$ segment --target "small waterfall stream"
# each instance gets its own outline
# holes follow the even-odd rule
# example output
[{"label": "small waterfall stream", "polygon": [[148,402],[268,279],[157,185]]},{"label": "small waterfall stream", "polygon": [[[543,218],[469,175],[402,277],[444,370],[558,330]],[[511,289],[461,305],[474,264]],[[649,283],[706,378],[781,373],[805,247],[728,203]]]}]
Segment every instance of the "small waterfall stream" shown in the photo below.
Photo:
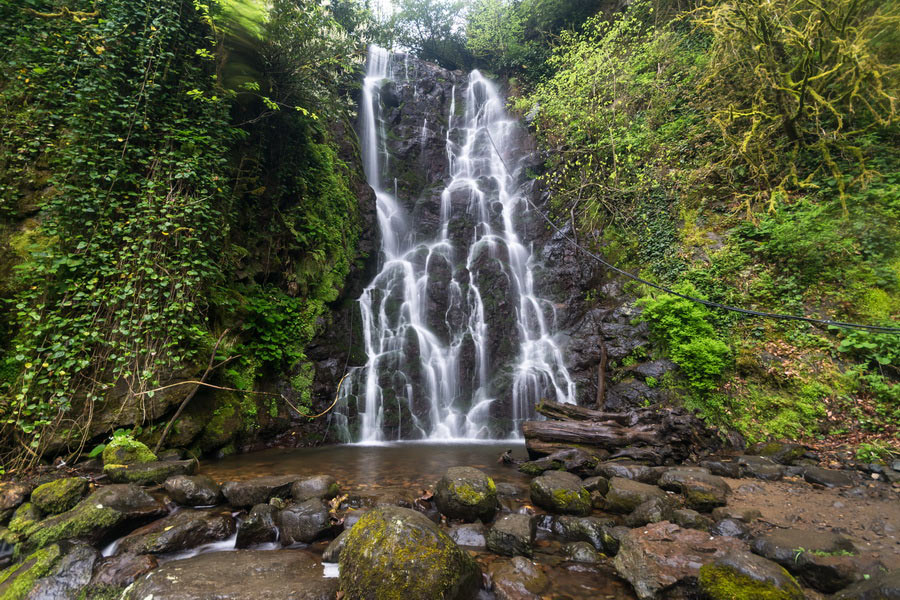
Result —
[{"label": "small waterfall stream", "polygon": [[[409,78],[409,59],[395,66],[390,52],[372,46],[363,87],[360,116],[361,145],[366,179],[375,192],[381,243],[378,272],[359,299],[367,364],[355,370],[343,385],[336,423],[345,440],[369,443],[400,439],[463,440],[520,437],[520,422],[533,414],[533,406],[541,397],[574,403],[575,388],[554,338],[555,309],[552,303],[535,295],[531,248],[520,238],[518,219],[529,209],[521,187],[525,180],[523,158],[515,154],[518,123],[504,111],[504,101],[496,87],[476,70],[469,75],[465,89],[452,88],[448,115],[426,115],[419,129],[423,147],[429,131],[445,121],[448,172],[441,184],[439,226],[431,233],[421,230],[408,209],[410,199],[398,198],[397,182],[388,180],[390,156],[382,90],[397,77]],[[511,350],[507,365],[496,350],[498,338]]]}]

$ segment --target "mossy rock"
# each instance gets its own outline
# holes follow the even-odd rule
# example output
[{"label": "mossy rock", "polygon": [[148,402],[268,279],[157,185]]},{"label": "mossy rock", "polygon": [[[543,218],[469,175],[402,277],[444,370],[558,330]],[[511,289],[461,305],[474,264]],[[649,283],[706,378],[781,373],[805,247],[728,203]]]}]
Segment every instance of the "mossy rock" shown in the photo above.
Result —
[{"label": "mossy rock", "polygon": [[8,525],[9,530],[15,533],[20,533],[26,535],[31,531],[36,523],[42,518],[42,514],[39,509],[30,502],[26,502],[16,509]]},{"label": "mossy rock", "polygon": [[20,562],[0,572],[0,600],[20,600],[25,598],[34,586],[36,581],[48,573],[58,561],[62,553],[59,545],[54,544],[45,548],[39,549]]},{"label": "mossy rock", "polygon": [[64,512],[75,506],[78,502],[88,491],[88,480],[80,477],[68,477],[49,482],[39,486],[34,490],[31,496],[31,502],[39,509],[47,514],[56,514]]},{"label": "mossy rock", "polygon": [[190,459],[179,461],[158,461],[126,465],[118,465],[112,464],[104,466],[104,472],[114,483],[134,483],[146,485],[153,484],[162,484],[170,477],[178,475],[191,475],[197,471],[199,465],[197,459]]},{"label": "mossy rock", "polygon": [[614,476],[609,482],[609,489],[605,497],[606,509],[612,512],[625,513],[630,513],[643,503],[654,498],[667,499],[667,495],[663,490],[656,486]]},{"label": "mossy rock", "polygon": [[447,470],[445,474],[438,482],[435,489],[435,502],[440,512],[450,518],[471,522],[479,519],[485,522],[491,521],[499,508],[496,485],[492,479],[478,469],[467,467],[454,467]]},{"label": "mossy rock", "polygon": [[553,513],[581,515],[587,515],[591,513],[592,505],[590,494],[582,485],[582,481],[578,476],[562,471],[549,471],[544,474],[532,480],[530,486],[530,497],[535,504]]},{"label": "mossy rock", "polygon": [[461,549],[427,517],[413,510],[397,507],[378,507],[366,513],[349,532],[339,558],[340,570],[340,584],[347,600],[469,600],[474,597],[481,584],[480,569],[470,555]]},{"label": "mossy rock", "polygon": [[145,444],[128,436],[114,436],[112,440],[108,443],[103,451],[102,455],[104,466],[112,464],[119,465],[123,465],[152,462],[157,460],[156,456]]},{"label": "mossy rock", "polygon": [[804,595],[797,581],[781,566],[762,557],[746,552],[732,552],[700,568],[699,573],[700,589],[712,600],[804,600]]}]

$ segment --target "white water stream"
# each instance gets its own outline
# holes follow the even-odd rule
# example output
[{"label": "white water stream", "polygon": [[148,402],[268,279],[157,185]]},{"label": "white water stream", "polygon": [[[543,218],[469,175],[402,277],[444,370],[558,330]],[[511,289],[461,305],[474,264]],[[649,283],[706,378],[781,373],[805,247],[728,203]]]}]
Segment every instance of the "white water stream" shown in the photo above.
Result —
[{"label": "white water stream", "polygon": [[[381,89],[395,77],[408,77],[409,64],[393,66],[389,52],[372,46],[362,93],[360,133],[365,175],[376,196],[381,243],[379,271],[359,299],[367,363],[353,372],[341,390],[341,406],[335,421],[347,441],[370,443],[387,441],[386,429],[396,433],[392,439],[469,440],[521,436],[520,423],[533,414],[533,405],[542,398],[574,403],[575,388],[554,338],[555,309],[552,303],[535,295],[531,250],[517,234],[517,219],[528,209],[522,190],[524,156],[514,156],[517,122],[504,111],[504,101],[493,84],[474,70],[464,91],[453,88],[446,130],[446,147],[449,169],[440,198],[440,226],[436,235],[425,241],[397,195],[397,182],[384,182],[388,166],[388,125],[382,115]],[[491,315],[485,309],[485,299],[497,289],[480,289],[480,267],[487,260],[501,269],[506,282],[507,306],[514,307],[515,330],[491,332]],[[511,337],[518,351],[514,366],[507,373],[508,414],[494,415],[496,366],[488,344],[489,334]],[[451,236],[451,220],[463,209],[471,226],[466,245],[458,244],[459,235]],[[439,262],[454,266],[450,280],[434,289],[433,265]],[[437,289],[446,296],[439,305],[447,307],[444,315],[429,314],[435,304],[428,297]],[[430,124],[441,122],[441,115],[427,115],[420,129],[423,145]],[[450,337],[436,334],[428,324],[441,319]],[[351,434],[349,406],[355,402],[358,432]],[[387,410],[394,411],[392,428],[385,423]],[[457,102],[462,102],[462,112],[457,116]]]}]

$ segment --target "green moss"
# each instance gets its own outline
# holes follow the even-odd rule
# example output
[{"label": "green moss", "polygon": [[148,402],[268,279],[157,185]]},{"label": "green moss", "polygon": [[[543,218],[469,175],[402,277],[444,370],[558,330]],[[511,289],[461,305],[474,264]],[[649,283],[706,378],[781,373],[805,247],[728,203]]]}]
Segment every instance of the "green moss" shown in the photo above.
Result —
[{"label": "green moss", "polygon": [[554,503],[560,510],[567,512],[575,512],[577,513],[590,512],[591,502],[590,495],[585,489],[573,490],[562,488],[557,488],[552,491],[552,495]]},{"label": "green moss", "polygon": [[714,507],[724,503],[715,495],[716,494],[686,487],[683,490],[686,503],[690,508],[700,511],[706,511],[710,510]]},{"label": "green moss", "polygon": [[80,477],[70,477],[56,480],[37,487],[32,493],[31,500],[39,509],[48,514],[57,514],[73,508],[88,491],[88,480]]},{"label": "green moss", "polygon": [[22,533],[27,535],[32,528],[41,518],[41,512],[31,503],[26,502],[17,508],[12,517],[8,525],[9,530],[15,533]]},{"label": "green moss", "polygon": [[186,461],[160,461],[160,462],[126,465],[116,465],[112,464],[104,466],[104,472],[114,483],[160,484],[173,475],[191,474],[196,471],[196,460],[193,465],[187,466]]},{"label": "green moss", "polygon": [[112,527],[119,523],[123,517],[122,513],[114,509],[92,501],[92,497],[88,497],[72,510],[39,522],[30,534],[26,542],[28,548],[42,548],[54,542],[66,539],[88,537],[97,533],[97,530]]},{"label": "green moss", "polygon": [[116,435],[107,445],[102,454],[104,465],[113,464],[124,464],[143,463],[156,461],[157,457],[146,445],[130,436],[122,436]]},{"label": "green moss", "polygon": [[732,569],[712,564],[707,564],[700,568],[700,587],[713,600],[803,600],[804,596],[798,585],[785,570],[784,575],[793,585],[787,589],[780,589],[770,582],[762,582],[736,572]]},{"label": "green moss", "polygon": [[0,600],[19,600],[23,598],[29,593],[37,579],[47,574],[57,561],[61,553],[58,545],[54,545],[38,550],[29,556],[23,561],[8,568],[0,574]]},{"label": "green moss", "polygon": [[[475,506],[485,502],[490,494],[476,489],[472,486],[464,483],[459,483],[451,482],[449,487],[451,492],[463,503],[468,505]],[[497,487],[494,487],[494,493]]]}]

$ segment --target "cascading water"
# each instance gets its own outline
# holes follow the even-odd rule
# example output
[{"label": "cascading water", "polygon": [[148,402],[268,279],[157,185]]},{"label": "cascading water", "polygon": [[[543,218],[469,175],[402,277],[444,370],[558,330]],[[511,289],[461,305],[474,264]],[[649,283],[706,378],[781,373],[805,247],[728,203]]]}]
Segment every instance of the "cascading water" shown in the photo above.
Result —
[{"label": "cascading water", "polygon": [[[530,249],[519,240],[517,217],[528,209],[522,190],[524,157],[515,156],[518,123],[507,115],[497,88],[477,71],[471,72],[464,90],[451,89],[449,115],[426,115],[419,129],[423,148],[430,124],[445,122],[448,171],[442,183],[438,226],[429,231],[410,215],[410,199],[398,198],[396,181],[386,182],[390,157],[383,90],[397,78],[409,78],[409,61],[394,67],[390,53],[372,46],[362,93],[360,132],[365,175],[375,193],[381,240],[379,271],[359,299],[367,364],[354,370],[343,385],[336,423],[346,441],[377,442],[389,439],[479,439],[520,436],[520,422],[532,414],[534,404],[543,396],[562,402],[574,402],[575,389],[554,339],[555,306],[535,294]],[[508,347],[512,358],[504,364],[499,349]],[[350,431],[354,407],[359,431]],[[495,414],[494,405],[503,405],[504,414]],[[457,115],[457,94],[463,107]]]}]

